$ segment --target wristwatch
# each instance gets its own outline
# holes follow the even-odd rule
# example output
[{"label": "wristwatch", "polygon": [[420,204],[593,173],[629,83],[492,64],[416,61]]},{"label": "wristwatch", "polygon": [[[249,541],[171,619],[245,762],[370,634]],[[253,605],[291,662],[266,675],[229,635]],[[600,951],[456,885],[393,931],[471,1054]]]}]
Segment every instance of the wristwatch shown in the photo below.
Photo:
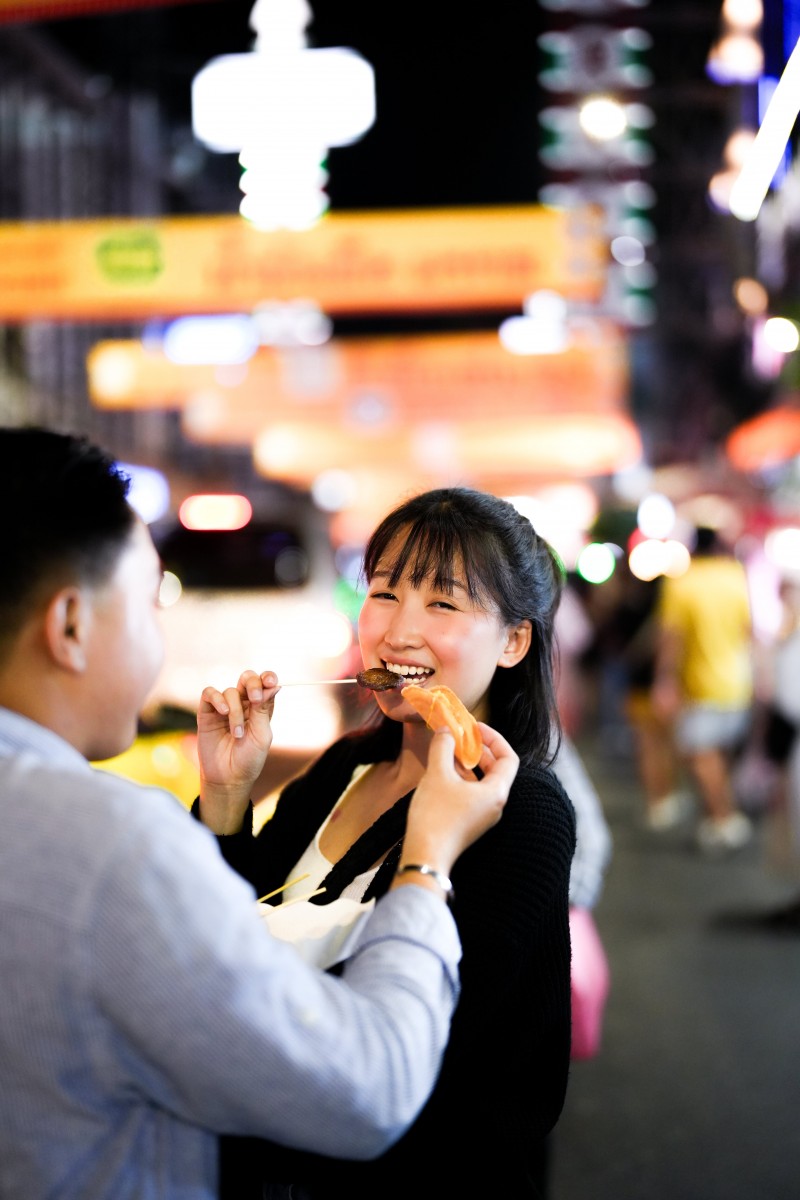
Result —
[{"label": "wristwatch", "polygon": [[428,864],[417,864],[412,863],[399,866],[396,872],[397,875],[413,872],[431,877],[441,888],[448,903],[452,903],[454,896],[454,890],[450,878],[442,872]]}]

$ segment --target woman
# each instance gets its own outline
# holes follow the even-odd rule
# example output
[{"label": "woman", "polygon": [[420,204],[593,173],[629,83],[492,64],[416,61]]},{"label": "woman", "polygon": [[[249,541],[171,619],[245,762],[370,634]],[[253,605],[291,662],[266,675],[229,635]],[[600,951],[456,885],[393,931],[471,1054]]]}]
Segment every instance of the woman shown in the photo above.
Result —
[{"label": "woman", "polygon": [[[454,488],[426,492],[397,507],[380,523],[367,544],[363,566],[368,588],[359,619],[359,640],[365,668],[385,667],[423,686],[449,686],[476,716],[503,733],[520,757],[521,765],[501,822],[459,860],[453,874],[453,911],[462,939],[462,994],[437,1088],[414,1127],[393,1149],[374,1163],[351,1163],[264,1147],[263,1175],[293,1183],[292,1197],[375,1197],[403,1189],[416,1196],[539,1196],[545,1137],[558,1119],[564,1100],[570,1054],[570,959],[567,889],[575,839],[573,807],[549,766],[557,717],[553,672],[553,627],[564,576],[552,550],[510,503],[474,490]],[[273,816],[254,839],[247,813],[198,813],[221,838],[222,854],[264,895],[302,873],[301,891],[324,886],[318,904],[343,896],[367,900],[385,892],[399,858],[409,799],[425,767],[432,732],[396,689],[376,692],[380,723],[337,740],[304,775],[285,786]],[[273,676],[263,675],[263,687],[277,686]]]}]

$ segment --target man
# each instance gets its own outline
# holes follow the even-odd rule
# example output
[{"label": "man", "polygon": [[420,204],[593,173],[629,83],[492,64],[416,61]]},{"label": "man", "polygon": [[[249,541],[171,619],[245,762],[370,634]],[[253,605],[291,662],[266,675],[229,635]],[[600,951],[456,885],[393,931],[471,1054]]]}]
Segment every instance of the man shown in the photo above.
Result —
[{"label": "man", "polygon": [[[135,737],[138,713],[160,667],[162,651],[157,609],[161,567],[147,529],[126,502],[127,483],[106,455],[82,440],[38,429],[0,429],[0,499],[5,518],[0,616],[0,956],[0,1195],[4,1200],[213,1197],[217,1188],[217,1134],[254,1134],[332,1155],[366,1158],[381,1154],[414,1119],[434,1083],[457,995],[458,938],[446,904],[447,874],[460,853],[499,818],[518,764],[504,740],[485,727],[484,779],[463,779],[454,766],[452,737],[438,733],[431,765],[412,802],[402,864],[392,890],[376,907],[356,955],[338,979],[306,966],[291,947],[270,937],[258,915],[252,891],[223,864],[214,839],[172,796],[93,769],[88,763],[120,753]],[[243,725],[230,730],[231,773],[260,769],[269,746],[272,699],[250,700]]]},{"label": "man", "polygon": [[713,529],[702,527],[697,530],[696,545],[689,570],[681,577],[664,579],[656,613],[658,632],[653,700],[658,712],[666,719],[676,718],[676,741],[699,792],[705,814],[697,830],[700,849],[713,854],[736,850],[748,842],[753,834],[748,818],[737,809],[730,769],[732,754],[743,745],[750,721],[753,696],[751,608],[745,569],[726,549]]}]

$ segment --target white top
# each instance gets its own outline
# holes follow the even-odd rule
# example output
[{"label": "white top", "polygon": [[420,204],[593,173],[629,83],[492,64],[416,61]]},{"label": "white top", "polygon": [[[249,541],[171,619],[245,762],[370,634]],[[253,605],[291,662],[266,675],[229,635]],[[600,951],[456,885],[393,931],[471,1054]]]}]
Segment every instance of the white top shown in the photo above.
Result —
[{"label": "white top", "polygon": [[[373,764],[361,764],[355,768],[349,783],[329,815],[317,831],[314,839],[288,875],[286,883],[301,876],[307,876],[289,888],[284,888],[283,902],[297,899],[317,889],[334,864],[325,857],[320,848],[320,839],[333,815],[346,800],[358,779],[370,768]],[[343,898],[361,901],[378,870],[379,864],[355,877],[340,893]]]}]

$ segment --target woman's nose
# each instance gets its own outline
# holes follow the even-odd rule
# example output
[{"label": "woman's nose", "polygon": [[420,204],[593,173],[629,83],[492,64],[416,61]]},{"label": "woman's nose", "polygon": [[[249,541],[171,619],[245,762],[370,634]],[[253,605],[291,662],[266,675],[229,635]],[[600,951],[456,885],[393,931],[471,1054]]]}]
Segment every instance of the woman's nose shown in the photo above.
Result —
[{"label": "woman's nose", "polygon": [[419,645],[421,641],[421,635],[418,624],[413,612],[407,606],[401,605],[394,612],[385,632],[384,639],[387,645],[396,649],[405,646]]}]

